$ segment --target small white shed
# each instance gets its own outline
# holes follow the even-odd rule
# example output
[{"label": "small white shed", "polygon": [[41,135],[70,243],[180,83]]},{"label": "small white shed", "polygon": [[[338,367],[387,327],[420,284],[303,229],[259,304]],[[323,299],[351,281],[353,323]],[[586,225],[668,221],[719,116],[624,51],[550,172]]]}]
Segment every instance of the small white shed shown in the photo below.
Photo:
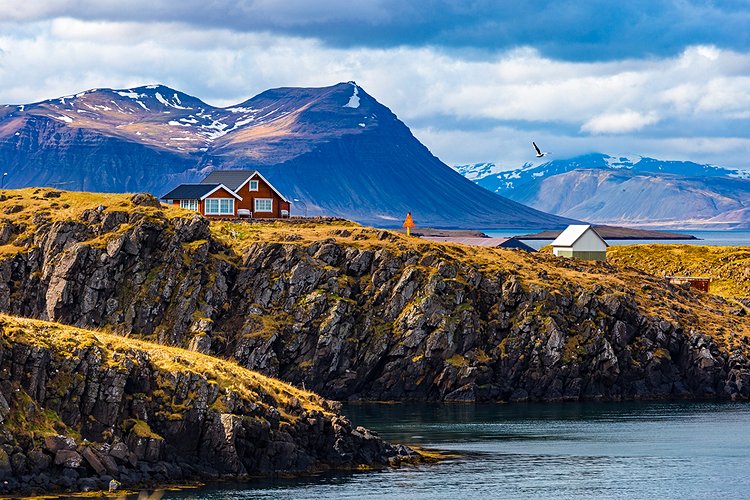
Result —
[{"label": "small white shed", "polygon": [[591,225],[570,225],[552,242],[553,252],[555,256],[591,260],[606,261],[606,253],[608,245],[605,240],[601,237]]}]

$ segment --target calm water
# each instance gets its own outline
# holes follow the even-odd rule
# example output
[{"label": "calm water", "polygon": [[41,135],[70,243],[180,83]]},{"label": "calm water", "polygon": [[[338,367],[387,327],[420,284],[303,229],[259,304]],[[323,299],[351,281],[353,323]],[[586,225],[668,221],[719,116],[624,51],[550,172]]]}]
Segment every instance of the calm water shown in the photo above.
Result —
[{"label": "calm water", "polygon": [[[611,245],[651,244],[655,243],[662,244],[687,244],[717,246],[750,246],[750,231],[729,230],[725,231],[702,231],[677,230],[669,232],[678,233],[683,233],[696,236],[699,240],[606,240]],[[484,230],[483,232],[492,237],[509,237],[521,234],[528,234],[540,231],[534,230]],[[540,248],[551,243],[553,240],[521,240],[526,244],[536,249]]]},{"label": "calm water", "polygon": [[380,498],[422,499],[531,498],[750,498],[750,405],[734,403],[588,403],[552,405],[459,405],[437,404],[351,405],[345,409],[355,422],[377,430],[387,439],[456,452],[461,456],[437,464],[366,473],[324,475],[306,479],[263,481],[166,494],[164,498],[248,499],[295,498],[375,499]]}]

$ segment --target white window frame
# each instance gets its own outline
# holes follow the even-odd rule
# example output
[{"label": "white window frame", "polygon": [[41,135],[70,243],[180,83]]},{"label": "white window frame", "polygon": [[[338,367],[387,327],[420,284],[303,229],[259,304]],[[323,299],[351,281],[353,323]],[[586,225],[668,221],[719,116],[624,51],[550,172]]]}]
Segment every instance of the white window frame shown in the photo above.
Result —
[{"label": "white window frame", "polygon": [[181,199],[180,202],[180,208],[194,211],[198,211],[199,209],[199,204],[197,199]]},{"label": "white window frame", "polygon": [[[204,202],[204,215],[234,215],[234,198],[207,198]],[[217,207],[213,207],[215,203]]]},{"label": "white window frame", "polygon": [[248,187],[249,191],[258,191],[259,189],[259,181],[257,180],[250,180],[248,183]]},{"label": "white window frame", "polygon": [[[254,212],[263,213],[273,213],[273,198],[254,198]],[[259,208],[259,202],[270,202],[270,208],[266,209],[267,208]]]}]

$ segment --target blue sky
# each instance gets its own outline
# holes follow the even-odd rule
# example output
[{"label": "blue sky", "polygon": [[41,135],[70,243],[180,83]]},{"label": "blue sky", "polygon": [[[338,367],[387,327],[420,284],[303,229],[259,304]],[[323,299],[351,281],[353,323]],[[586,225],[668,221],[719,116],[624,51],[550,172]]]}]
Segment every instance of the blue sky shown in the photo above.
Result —
[{"label": "blue sky", "polygon": [[732,167],[750,167],[750,0],[702,2],[686,1],[553,1],[324,0],[250,1],[208,0],[110,2],[98,0],[37,0],[26,2],[0,0],[0,103],[24,103],[73,93],[93,87],[124,87],[161,82],[218,105],[234,104],[273,86],[323,86],[352,79],[393,110],[434,153],[450,164],[492,161],[512,168],[531,160],[530,141],[535,140],[559,158],[594,151],[716,163]]}]

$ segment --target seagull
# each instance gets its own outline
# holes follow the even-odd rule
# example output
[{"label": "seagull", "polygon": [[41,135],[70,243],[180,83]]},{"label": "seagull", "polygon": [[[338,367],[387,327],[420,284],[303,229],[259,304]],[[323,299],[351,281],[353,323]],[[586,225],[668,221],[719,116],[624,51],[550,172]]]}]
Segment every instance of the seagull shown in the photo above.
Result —
[{"label": "seagull", "polygon": [[534,148],[536,151],[536,157],[539,158],[543,157],[549,154],[548,152],[542,152],[539,147],[534,143],[536,142],[532,142],[532,144]]}]

